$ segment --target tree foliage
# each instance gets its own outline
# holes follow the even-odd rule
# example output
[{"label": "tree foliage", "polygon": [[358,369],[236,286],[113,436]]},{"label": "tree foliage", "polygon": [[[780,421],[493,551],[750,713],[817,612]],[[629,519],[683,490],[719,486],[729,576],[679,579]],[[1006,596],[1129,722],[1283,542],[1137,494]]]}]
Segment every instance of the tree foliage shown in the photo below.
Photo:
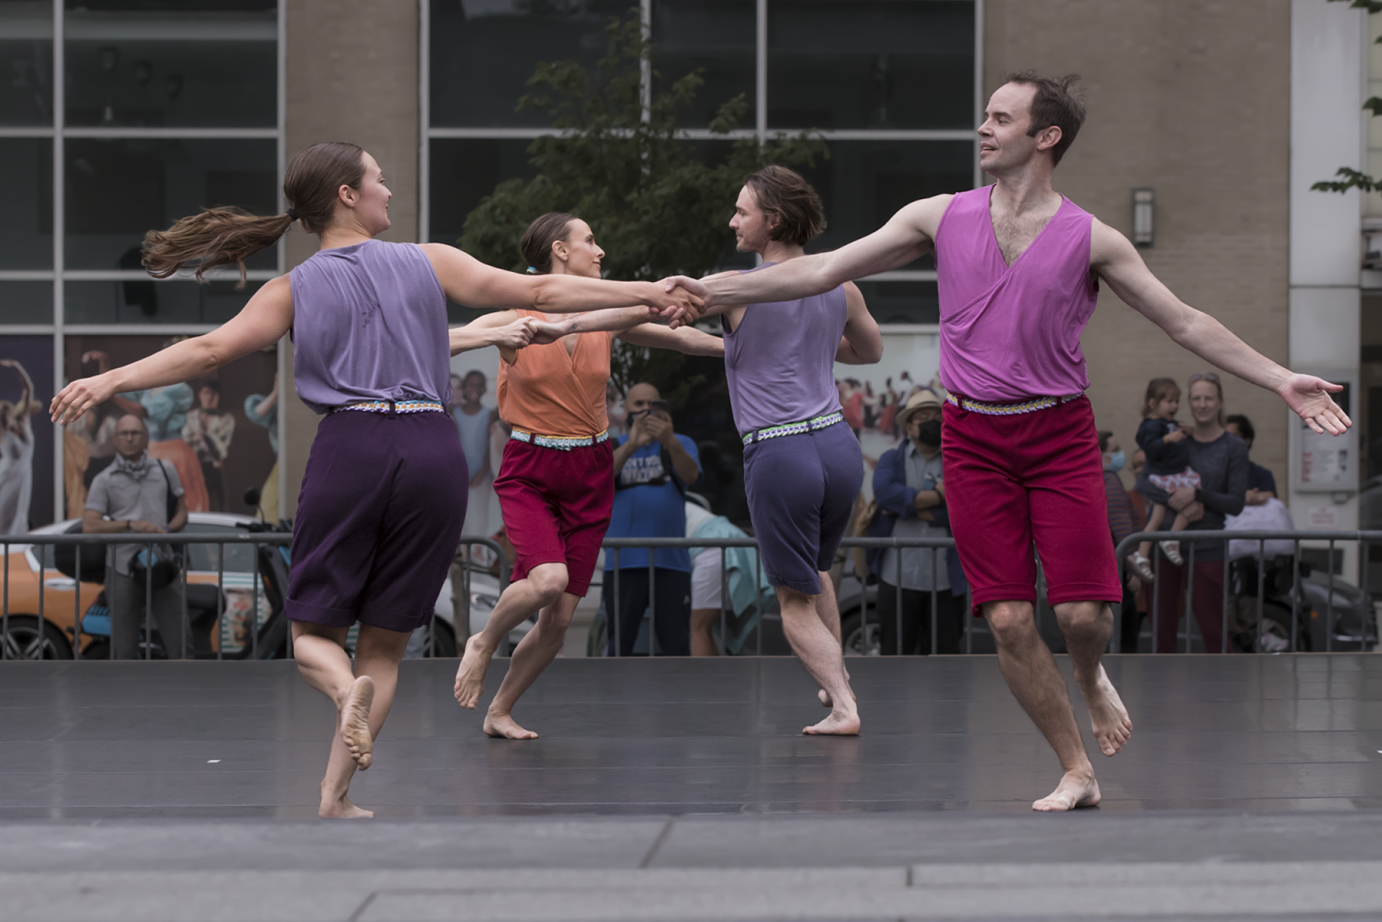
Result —
[{"label": "tree foliage", "polygon": [[[1337,180],[1316,182],[1311,186],[1311,190],[1343,193],[1356,187],[1365,193],[1382,190],[1382,181],[1360,171],[1347,167],[1341,167],[1336,172]],[[1351,8],[1366,10],[1369,15],[1382,12],[1382,0],[1328,0],[1328,2],[1347,2]],[[1382,97],[1371,97],[1362,105],[1363,109],[1371,112],[1374,117],[1382,114]],[[1382,36],[1375,42],[1382,45]]]},{"label": "tree foliage", "polygon": [[[725,137],[726,158],[707,157],[706,143],[689,141],[677,125],[677,114],[693,101],[704,82],[698,71],[682,76],[644,105],[641,76],[643,62],[653,60],[637,9],[627,19],[608,22],[608,54],[591,69],[573,60],[538,64],[517,110],[547,113],[555,133],[534,139],[527,151],[536,175],[531,180],[511,179],[500,183],[466,218],[459,246],[490,265],[523,271],[516,244],[529,223],[544,212],[571,212],[588,222],[606,254],[601,266],[607,277],[624,280],[653,280],[676,274],[705,275],[733,252],[734,238],[727,225],[744,179],[766,164],[808,165],[829,154],[824,142],[807,131],[795,136],[779,135],[760,144],[757,138],[728,138],[749,109],[742,94],[721,104],[709,126],[711,134]],[[677,407],[690,383],[676,381],[681,355],[661,352],[654,363],[647,351],[617,345],[612,377],[622,389],[639,380],[652,380]]]}]

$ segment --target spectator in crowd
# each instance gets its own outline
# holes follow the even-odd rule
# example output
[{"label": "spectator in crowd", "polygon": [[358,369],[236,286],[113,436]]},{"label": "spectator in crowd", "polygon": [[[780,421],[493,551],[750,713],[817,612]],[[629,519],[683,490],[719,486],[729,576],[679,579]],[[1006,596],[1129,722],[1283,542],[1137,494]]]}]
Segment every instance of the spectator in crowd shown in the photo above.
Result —
[{"label": "spectator in crowd", "polygon": [[490,464],[490,432],[492,423],[497,414],[480,402],[487,391],[487,377],[482,371],[472,369],[462,378],[459,392],[453,392],[452,417],[456,425],[470,475],[468,501],[463,535],[488,535],[490,531],[490,500],[494,478]]},{"label": "spectator in crowd", "polygon": [[[1182,486],[1196,488],[1200,485],[1198,476],[1189,465],[1188,435],[1174,417],[1178,411],[1181,393],[1174,380],[1167,378],[1156,378],[1149,381],[1142,409],[1143,418],[1136,435],[1137,444],[1145,451],[1148,487],[1142,490],[1152,509],[1146,524],[1146,530],[1152,532],[1162,531],[1167,512],[1166,499],[1171,491]],[[1143,541],[1127,561],[1144,580],[1151,582],[1153,575],[1150,559],[1151,541]],[[1177,565],[1182,562],[1178,540],[1161,541],[1161,550],[1167,558]],[[1190,522],[1183,514],[1177,514],[1168,530],[1176,532],[1183,531]]]},{"label": "spectator in crowd", "polygon": [[[1142,521],[1132,500],[1130,491],[1124,488],[1119,473],[1125,465],[1125,456],[1121,446],[1112,432],[1105,430],[1098,433],[1099,446],[1103,461],[1103,470],[1111,535],[1115,547],[1138,530],[1138,525]],[[1142,587],[1140,576],[1129,568],[1125,573],[1121,610],[1120,653],[1136,652],[1142,612],[1138,610],[1137,595]]]},{"label": "spectator in crowd", "polygon": [[[116,460],[92,481],[83,520],[83,532],[88,534],[177,532],[186,525],[188,514],[183,488],[173,464],[148,456],[149,433],[143,418],[127,413],[116,422]],[[107,552],[106,598],[111,614],[111,638],[114,658],[129,659],[139,656],[139,630],[144,621],[147,588],[145,579],[135,579],[131,572],[137,556],[147,548],[171,560],[171,548],[161,545],[111,545]],[[186,655],[186,639],[182,627],[183,599],[181,581],[175,578],[167,585],[153,590],[150,608],[168,657],[180,659]],[[177,497],[171,514],[169,497]]]},{"label": "spectator in crowd", "polygon": [[[620,437],[613,458],[615,495],[608,537],[685,537],[685,492],[700,476],[698,450],[692,439],[675,433],[672,418],[656,387],[646,382],[631,386],[625,398],[628,434]],[[651,600],[654,614],[649,646],[655,633],[658,654],[690,655],[691,560],[685,547],[656,549],[651,584],[647,549],[621,549],[617,554],[618,619],[615,615],[615,552],[606,552],[602,600],[607,627],[607,655],[626,655],[632,655],[643,618]]]},{"label": "spectator in crowd", "polygon": [[[714,631],[721,620],[722,610],[733,616],[741,615],[751,607],[757,606],[759,610],[775,598],[775,591],[758,563],[756,550],[750,547],[693,547],[688,551],[692,562],[691,587],[691,625],[690,648],[692,656],[714,656],[719,654]],[[748,538],[746,532],[696,502],[688,500],[685,505],[687,538]],[[728,634],[719,641],[730,653],[737,652],[757,621],[757,613],[735,633],[734,622],[727,623]],[[729,597],[722,601],[726,585]],[[755,591],[755,576],[759,584]]]},{"label": "spectator in crowd", "polygon": [[[1245,504],[1250,505],[1262,505],[1271,499],[1278,498],[1276,485],[1273,474],[1267,469],[1249,460],[1248,488],[1245,497]],[[1227,416],[1225,427],[1228,432],[1239,437],[1245,444],[1250,454],[1255,438],[1255,429],[1247,416],[1240,414]]]},{"label": "spectator in crowd", "polygon": [[[1239,515],[1244,507],[1248,473],[1247,448],[1241,440],[1231,435],[1224,427],[1222,386],[1216,373],[1192,375],[1189,380],[1190,409],[1193,422],[1188,442],[1191,467],[1200,477],[1200,487],[1179,487],[1169,494],[1168,507],[1191,520],[1182,546],[1193,544],[1193,550],[1183,552],[1184,566],[1164,561],[1160,569],[1158,598],[1154,620],[1155,650],[1162,653],[1177,652],[1176,633],[1179,605],[1183,595],[1185,573],[1193,559],[1191,603],[1207,652],[1229,652],[1222,630],[1225,541],[1193,541],[1193,532],[1224,529],[1226,515]],[[1146,470],[1138,477],[1138,490],[1145,490]]]},{"label": "spectator in crowd", "polygon": [[[872,567],[879,579],[878,596],[882,654],[931,653],[932,592],[935,591],[936,653],[959,654],[967,587],[957,556],[944,549],[888,549]],[[903,538],[941,538],[950,536],[944,491],[941,445],[942,416],[940,399],[928,389],[914,393],[897,417],[908,441],[880,456],[873,478],[873,491],[882,525],[870,533]],[[902,606],[900,620],[897,602],[899,584]]]}]

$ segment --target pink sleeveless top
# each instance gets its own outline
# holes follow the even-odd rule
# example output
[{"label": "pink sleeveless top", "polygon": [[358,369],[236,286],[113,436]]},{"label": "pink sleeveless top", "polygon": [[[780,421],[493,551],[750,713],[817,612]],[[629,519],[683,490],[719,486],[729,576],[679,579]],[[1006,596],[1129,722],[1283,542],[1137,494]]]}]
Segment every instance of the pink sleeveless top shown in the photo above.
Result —
[{"label": "pink sleeveless top", "polygon": [[1011,267],[1006,265],[994,234],[989,207],[992,185],[954,195],[940,223],[935,240],[940,316],[940,380],[947,389],[977,401],[1010,403],[1038,396],[1066,396],[1080,393],[1090,386],[1079,339],[1097,304],[1098,282],[1090,271],[1092,216],[1066,198],[1046,227]]}]

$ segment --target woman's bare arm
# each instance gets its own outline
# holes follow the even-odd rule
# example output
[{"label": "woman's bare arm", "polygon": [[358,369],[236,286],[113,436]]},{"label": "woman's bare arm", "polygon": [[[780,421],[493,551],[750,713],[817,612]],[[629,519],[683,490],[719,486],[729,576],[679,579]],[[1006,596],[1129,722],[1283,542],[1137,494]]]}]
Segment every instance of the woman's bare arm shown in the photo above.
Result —
[{"label": "woman's bare arm", "polygon": [[636,305],[652,306],[664,320],[694,319],[699,316],[700,299],[683,291],[666,292],[660,282],[621,282],[575,276],[522,274],[496,269],[453,247],[442,244],[424,244],[420,247],[430,260],[446,296],[454,302],[481,310],[527,309],[557,313],[579,312]]},{"label": "woman's bare arm", "polygon": [[450,354],[454,356],[460,353],[496,345],[503,352],[521,348],[531,341],[537,322],[531,318],[520,318],[515,311],[498,311],[480,317],[464,325],[449,329]]},{"label": "woman's bare arm", "polygon": [[619,335],[620,339],[633,345],[677,351],[690,355],[724,357],[724,339],[686,325],[675,329],[653,323],[644,323],[627,330]]},{"label": "woman's bare arm", "polygon": [[212,332],[183,341],[132,364],[113,369],[106,373],[72,382],[55,396],[50,406],[52,421],[64,425],[74,421],[90,409],[118,393],[180,383],[200,377],[240,357],[275,344],[290,330],[293,322],[293,308],[290,282],[288,276],[281,276],[266,283],[236,316]]}]

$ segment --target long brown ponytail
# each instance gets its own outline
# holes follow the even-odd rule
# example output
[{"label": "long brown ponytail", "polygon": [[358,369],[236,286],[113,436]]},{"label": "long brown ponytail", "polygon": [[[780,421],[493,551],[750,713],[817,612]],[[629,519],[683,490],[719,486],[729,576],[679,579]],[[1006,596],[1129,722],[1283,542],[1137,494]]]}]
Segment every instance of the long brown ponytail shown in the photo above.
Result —
[{"label": "long brown ponytail", "polygon": [[282,215],[256,216],[234,207],[211,208],[181,220],[165,231],[150,231],[145,236],[143,264],[154,278],[167,278],[196,260],[195,279],[202,281],[207,270],[233,264],[240,266],[240,288],[246,283],[245,259],[276,242],[297,219],[307,232],[319,234],[330,224],[341,184],[359,188],[364,175],[364,149],[346,142],[323,142],[308,147],[292,158],[284,177],[284,194],[290,210]]}]

